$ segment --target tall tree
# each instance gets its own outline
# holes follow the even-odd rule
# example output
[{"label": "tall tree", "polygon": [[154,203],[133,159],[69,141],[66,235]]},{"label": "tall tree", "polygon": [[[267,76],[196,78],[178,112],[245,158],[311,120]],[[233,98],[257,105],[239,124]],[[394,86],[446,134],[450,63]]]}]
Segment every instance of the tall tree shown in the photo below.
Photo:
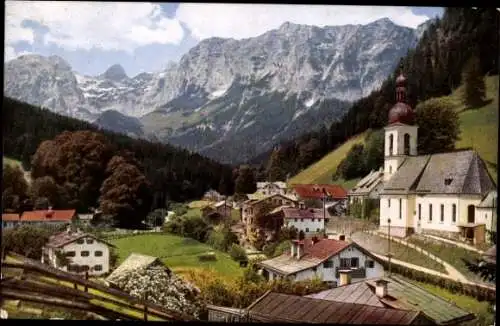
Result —
[{"label": "tall tree", "polygon": [[267,167],[267,176],[268,181],[274,182],[275,181],[284,181],[286,178],[286,173],[283,166],[285,159],[284,161],[281,149],[276,148],[278,149],[273,150]]},{"label": "tall tree", "polygon": [[29,186],[24,176],[23,172],[18,166],[4,165],[3,169],[2,188],[2,206],[4,210],[18,211],[23,200],[27,199],[28,189]]},{"label": "tall tree", "polygon": [[465,65],[462,76],[464,85],[463,97],[463,101],[466,105],[470,107],[479,106],[483,103],[486,95],[486,88],[485,84],[484,77],[481,72],[481,68],[479,59],[477,55],[473,55],[467,62]]},{"label": "tall tree", "polygon": [[448,98],[434,98],[419,104],[416,109],[416,123],[419,127],[418,148],[419,153],[425,154],[429,154],[450,151],[455,148],[455,144],[459,137],[460,130],[458,113],[454,109],[454,104]]},{"label": "tall tree", "polygon": [[367,171],[376,170],[382,166],[384,161],[384,129],[379,129],[381,130],[374,131],[370,134],[367,140],[366,145],[364,149],[364,160],[365,172]]},{"label": "tall tree", "polygon": [[122,156],[114,156],[109,162],[106,172],[109,176],[103,183],[101,189],[100,204],[100,208],[103,214],[113,216],[119,225],[127,227],[139,225],[146,216],[151,205],[151,198],[149,188],[149,183],[137,167],[128,163]]},{"label": "tall tree", "polygon": [[[54,208],[67,208],[67,199],[64,187],[57,185],[53,177],[49,176],[44,176],[34,180],[31,187],[30,196],[34,203],[40,202],[40,198],[45,198],[47,204],[42,206],[51,206]],[[40,205],[36,205],[37,207]]]},{"label": "tall tree", "polygon": [[247,165],[243,165],[239,167],[237,177],[235,181],[235,192],[239,194],[248,194],[256,192],[256,183],[254,173],[251,168]]}]

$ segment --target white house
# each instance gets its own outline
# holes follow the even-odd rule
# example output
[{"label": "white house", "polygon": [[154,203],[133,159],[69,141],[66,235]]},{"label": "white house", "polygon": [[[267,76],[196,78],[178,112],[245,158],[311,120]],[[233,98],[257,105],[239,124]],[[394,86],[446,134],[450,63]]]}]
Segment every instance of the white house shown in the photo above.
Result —
[{"label": "white house", "polygon": [[325,227],[325,224],[330,216],[326,209],[306,208],[304,204],[300,203],[299,208],[291,207],[286,207],[282,208],[282,211],[284,219],[284,225],[288,227],[295,227],[297,230],[302,231],[306,234],[317,233],[324,231]]},{"label": "white house", "polygon": [[283,195],[287,193],[287,186],[285,182],[279,181],[275,181],[277,182],[257,182],[257,193],[260,193],[264,195],[268,195],[281,194]]},{"label": "white house", "polygon": [[50,206],[48,210],[25,211],[21,214],[2,214],[2,228],[6,229],[13,228],[17,226],[26,225],[41,225],[56,226],[70,224],[74,221],[78,220],[78,216],[75,210],[53,210]]},{"label": "white house", "polygon": [[325,282],[340,284],[341,272],[345,270],[350,272],[350,276],[353,282],[361,281],[367,278],[379,277],[383,276],[384,270],[383,266],[375,256],[355,243],[351,243],[332,239],[320,239],[313,237],[312,239],[296,240],[292,242],[291,250],[278,257],[260,262],[258,265],[262,270],[263,276],[270,280],[283,278],[287,278],[298,281],[319,277]]},{"label": "white house", "polygon": [[389,123],[385,130],[384,187],[380,193],[380,230],[387,233],[390,222],[391,235],[402,237],[421,232],[477,243],[485,242],[485,223],[477,216],[476,209],[486,195],[496,187],[484,163],[475,150],[464,150],[428,155],[417,155],[417,133],[418,127],[413,124],[414,116],[411,107],[405,103],[405,91],[406,78],[401,74],[397,79],[397,102],[389,113]]},{"label": "white house", "polygon": [[[110,254],[110,249],[113,245],[97,238],[93,234],[84,233],[79,230],[75,231],[69,230],[59,233],[50,237],[48,243],[42,248],[42,262],[49,265],[62,270],[71,272],[80,273],[88,271],[89,275],[100,275],[108,273],[110,268],[109,264]],[[59,259],[58,255],[63,255],[69,259],[69,263],[66,267]]]}]

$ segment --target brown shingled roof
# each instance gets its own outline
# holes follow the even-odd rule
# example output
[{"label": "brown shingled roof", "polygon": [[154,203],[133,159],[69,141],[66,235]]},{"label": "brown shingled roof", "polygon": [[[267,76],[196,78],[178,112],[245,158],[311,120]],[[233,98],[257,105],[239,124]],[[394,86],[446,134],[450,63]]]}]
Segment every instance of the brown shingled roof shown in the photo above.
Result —
[{"label": "brown shingled roof", "polygon": [[412,325],[415,320],[420,314],[419,312],[370,306],[352,303],[342,303],[271,292],[249,307],[249,315],[254,321],[275,322],[308,323],[356,324],[400,325]]}]

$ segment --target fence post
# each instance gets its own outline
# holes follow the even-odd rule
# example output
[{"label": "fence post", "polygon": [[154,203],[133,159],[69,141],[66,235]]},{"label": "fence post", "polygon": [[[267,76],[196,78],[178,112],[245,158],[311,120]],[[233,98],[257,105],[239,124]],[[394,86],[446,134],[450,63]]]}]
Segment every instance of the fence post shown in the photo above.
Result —
[{"label": "fence post", "polygon": [[147,320],[148,308],[146,303],[148,298],[148,296],[147,291],[144,296],[144,321],[147,322]]}]

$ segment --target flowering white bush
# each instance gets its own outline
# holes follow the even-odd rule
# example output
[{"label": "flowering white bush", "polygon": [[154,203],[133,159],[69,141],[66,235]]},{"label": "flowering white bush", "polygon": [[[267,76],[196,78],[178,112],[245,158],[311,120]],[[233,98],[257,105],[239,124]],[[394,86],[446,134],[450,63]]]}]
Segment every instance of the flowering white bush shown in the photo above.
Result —
[{"label": "flowering white bush", "polygon": [[168,309],[176,311],[199,318],[202,307],[199,295],[200,291],[198,288],[186,282],[171,272],[162,267],[151,267],[147,268],[142,268],[130,271],[116,277],[114,283],[126,292],[133,296],[143,299],[147,292],[147,300],[151,302],[162,306]]}]

